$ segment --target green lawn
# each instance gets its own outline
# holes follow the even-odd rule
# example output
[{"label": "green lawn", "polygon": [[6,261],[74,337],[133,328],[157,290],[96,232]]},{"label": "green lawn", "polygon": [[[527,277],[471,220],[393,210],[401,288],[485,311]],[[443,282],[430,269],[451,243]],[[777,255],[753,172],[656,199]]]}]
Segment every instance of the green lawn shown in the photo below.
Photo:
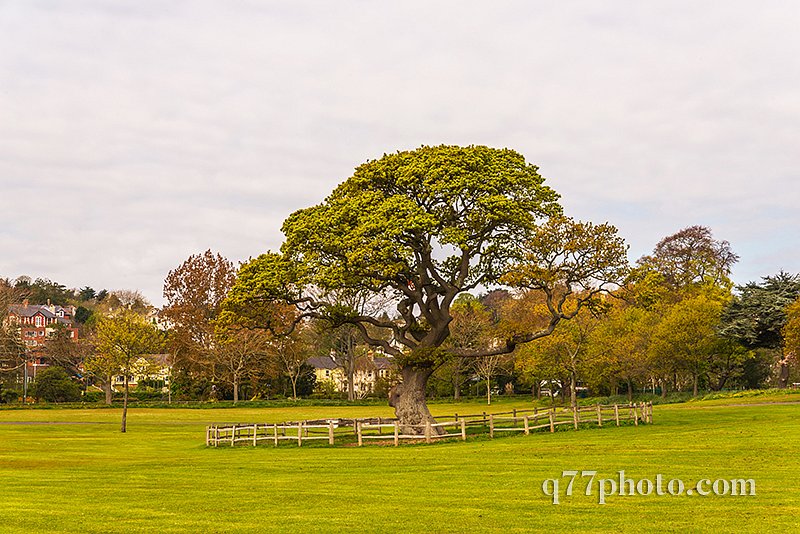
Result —
[{"label": "green lawn", "polygon": [[[208,449],[204,445],[204,426],[212,421],[263,422],[335,416],[392,415],[388,406],[206,409],[133,409],[129,414],[129,433],[118,433],[119,409],[0,410],[0,528],[5,532],[67,531],[72,532],[147,531],[159,532],[306,531],[462,532],[475,531],[632,531],[791,532],[800,530],[800,404],[760,404],[799,397],[759,396],[655,406],[655,425],[584,430],[402,447],[302,447],[284,443],[277,450],[270,446]],[[566,479],[561,479],[561,504],[556,506],[541,490],[544,479],[561,477],[562,470],[596,470],[602,478],[615,478],[621,469],[632,479],[679,478],[691,485],[702,478],[755,478],[757,496],[612,496],[604,506],[583,493],[587,479],[577,480],[573,497],[563,496]],[[431,405],[436,414],[485,410],[485,404]],[[523,399],[492,405],[493,411],[529,407]],[[13,424],[9,422],[59,423],[55,424]]]}]

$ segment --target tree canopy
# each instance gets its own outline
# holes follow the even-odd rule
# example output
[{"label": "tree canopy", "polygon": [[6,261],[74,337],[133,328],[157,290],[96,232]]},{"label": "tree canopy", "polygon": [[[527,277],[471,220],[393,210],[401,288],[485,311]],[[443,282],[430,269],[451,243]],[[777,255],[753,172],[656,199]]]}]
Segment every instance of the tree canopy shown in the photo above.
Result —
[{"label": "tree canopy", "polygon": [[[580,292],[587,299],[621,277],[627,266],[626,247],[613,226],[577,223],[563,216],[556,192],[546,185],[537,168],[513,150],[474,146],[424,146],[416,150],[390,154],[364,164],[319,205],[294,212],[282,225],[285,240],[279,252],[267,252],[243,266],[229,295],[228,310],[272,330],[281,328],[271,304],[283,302],[297,306],[295,325],[308,318],[323,318],[331,323],[356,325],[365,341],[396,357],[403,379],[389,397],[403,423],[418,424],[430,416],[424,401],[424,387],[435,368],[452,356],[477,357],[512,352],[517,345],[550,334],[560,320],[571,318],[584,302],[578,298],[571,309],[563,307],[569,296]],[[551,319],[542,331],[523,333],[479,350],[457,351],[441,347],[450,335],[451,306],[460,292],[499,284],[546,293]],[[396,317],[364,315],[326,299],[329,293],[342,288],[365,291],[395,303]],[[392,336],[377,336],[375,330],[386,330]]]}]

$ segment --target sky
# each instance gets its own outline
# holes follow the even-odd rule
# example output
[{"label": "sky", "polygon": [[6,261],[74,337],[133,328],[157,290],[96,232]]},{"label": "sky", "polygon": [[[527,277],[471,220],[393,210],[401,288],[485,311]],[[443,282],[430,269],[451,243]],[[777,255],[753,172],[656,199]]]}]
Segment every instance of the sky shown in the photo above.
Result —
[{"label": "sky", "polygon": [[163,278],[190,255],[211,249],[238,263],[281,245],[280,223],[295,210],[318,203],[360,163],[396,151],[437,144],[482,145],[513,148],[537,165],[571,217],[616,225],[629,244],[631,261],[651,251],[659,240],[689,225],[706,225],[741,256],[732,276],[740,284],[783,270],[800,273],[800,1],[625,1],[605,2],[495,1],[287,1],[0,0],[0,277],[46,277],[71,287],[141,290],[156,306],[162,304]]}]

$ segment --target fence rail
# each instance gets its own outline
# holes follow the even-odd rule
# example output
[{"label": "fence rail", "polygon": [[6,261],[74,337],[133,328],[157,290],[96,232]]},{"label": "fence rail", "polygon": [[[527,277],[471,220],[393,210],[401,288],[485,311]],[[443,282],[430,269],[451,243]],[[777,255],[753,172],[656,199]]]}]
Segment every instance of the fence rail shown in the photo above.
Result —
[{"label": "fence rail", "polygon": [[649,403],[597,405],[574,408],[561,408],[518,410],[496,413],[466,414],[440,417],[440,422],[417,425],[402,425],[394,418],[329,419],[276,423],[234,423],[210,425],[206,427],[206,446],[235,446],[240,443],[255,446],[262,442],[272,443],[276,448],[281,441],[297,441],[297,447],[308,441],[326,441],[330,445],[347,443],[361,446],[374,439],[397,447],[402,440],[431,443],[436,440],[447,439],[459,439],[466,441],[468,436],[488,434],[493,439],[496,433],[521,432],[526,435],[539,431],[555,432],[557,426],[568,425],[578,430],[581,424],[592,424],[602,427],[606,422],[620,426],[622,422],[632,422],[637,426],[641,423],[652,423],[653,405]]}]

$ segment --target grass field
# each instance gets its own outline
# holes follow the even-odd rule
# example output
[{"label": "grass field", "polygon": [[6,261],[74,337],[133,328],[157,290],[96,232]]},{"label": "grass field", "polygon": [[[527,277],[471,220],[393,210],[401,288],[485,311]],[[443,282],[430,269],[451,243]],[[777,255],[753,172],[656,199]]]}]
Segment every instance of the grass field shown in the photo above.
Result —
[{"label": "grass field", "polygon": [[[7,532],[99,532],[362,531],[366,532],[597,531],[791,532],[800,530],[800,411],[799,396],[758,395],[655,407],[655,424],[475,440],[395,447],[272,447],[205,448],[203,427],[210,422],[241,421],[275,422],[294,418],[391,416],[389,407],[363,406],[209,409],[133,409],[129,414],[129,433],[119,434],[119,409],[0,410],[0,530]],[[573,497],[562,495],[568,480],[560,477],[564,470],[596,470],[599,478],[617,478],[619,469],[632,479],[680,478],[691,488],[699,479],[753,478],[756,482],[757,496],[613,496],[599,506],[596,486],[591,497],[583,494],[588,479],[576,479]],[[541,490],[544,479],[560,478],[562,497],[558,506]],[[436,414],[483,410],[485,404],[431,405]],[[530,406],[522,399],[492,405],[493,411]]]}]

